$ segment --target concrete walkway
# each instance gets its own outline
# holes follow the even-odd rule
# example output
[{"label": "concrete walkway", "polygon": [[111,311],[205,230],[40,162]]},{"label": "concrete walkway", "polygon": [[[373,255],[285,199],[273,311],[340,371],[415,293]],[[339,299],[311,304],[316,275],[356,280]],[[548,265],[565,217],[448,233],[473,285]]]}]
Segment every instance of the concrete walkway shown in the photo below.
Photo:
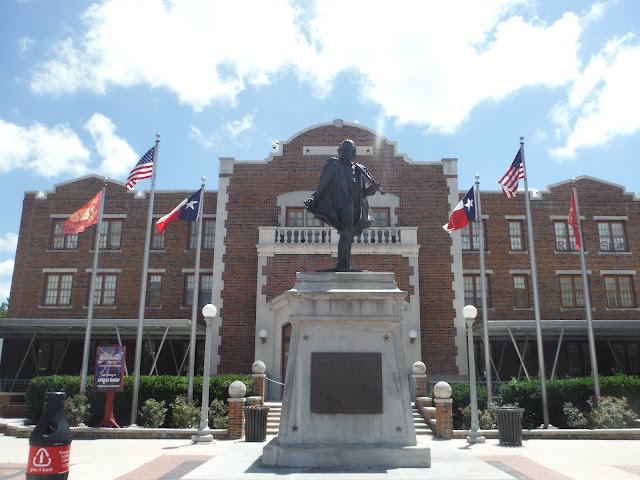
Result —
[{"label": "concrete walkway", "polygon": [[[609,480],[640,479],[640,440],[572,440],[538,439],[524,440],[522,447],[500,447],[496,439],[489,439],[483,444],[468,445],[463,439],[439,441],[425,435],[418,440],[431,448],[432,464],[431,469],[353,470],[288,469],[284,470],[262,469],[259,459],[264,443],[224,440],[206,445],[195,445],[187,440],[140,440],[122,439],[76,440],[72,443],[70,479],[111,480],[151,480],[246,479],[250,480],[277,479],[313,480],[344,479],[407,479],[456,480],[461,479],[530,480],[590,480]],[[23,480],[28,454],[28,439],[0,436],[0,479]]]}]

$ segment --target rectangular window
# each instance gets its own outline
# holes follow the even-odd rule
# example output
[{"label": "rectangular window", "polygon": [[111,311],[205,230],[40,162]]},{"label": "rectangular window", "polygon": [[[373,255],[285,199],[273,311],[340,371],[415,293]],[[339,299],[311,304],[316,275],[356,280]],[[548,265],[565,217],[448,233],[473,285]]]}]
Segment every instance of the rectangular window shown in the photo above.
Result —
[{"label": "rectangular window", "polygon": [[161,298],[161,293],[162,275],[154,273],[155,274],[149,274],[148,278],[147,287],[147,292],[146,305],[155,307],[160,306]]},{"label": "rectangular window", "polygon": [[[213,285],[213,274],[201,274],[199,288],[198,305],[203,306],[211,302],[212,289]],[[189,274],[185,276],[184,302],[182,303],[186,306],[192,306],[195,274]]]},{"label": "rectangular window", "polygon": [[582,277],[579,275],[560,275],[560,287],[562,307],[568,308],[585,307],[585,300]]},{"label": "rectangular window", "polygon": [[562,252],[571,251],[578,251],[576,246],[574,233],[572,228],[568,228],[568,225],[566,221],[555,221],[554,224],[555,237],[556,245],[556,251]]},{"label": "rectangular window", "polygon": [[514,295],[514,304],[515,308],[530,308],[529,294],[528,283],[528,275],[513,275]]},{"label": "rectangular window", "polygon": [[578,342],[567,342],[567,363],[569,375],[576,376],[580,376],[588,374],[590,371],[590,356],[588,346],[586,343]]},{"label": "rectangular window", "polygon": [[115,305],[116,282],[117,276],[113,274],[102,274],[98,273],[96,276],[96,282],[94,290],[94,304],[98,306],[108,306]]},{"label": "rectangular window", "polygon": [[55,220],[54,223],[54,227],[52,239],[51,248],[55,250],[73,250],[77,249],[78,238],[78,234],[70,234],[66,235],[62,233],[62,227],[65,221],[66,220]]},{"label": "rectangular window", "polygon": [[305,209],[301,208],[287,208],[286,213],[287,211],[286,226],[291,227],[304,227],[305,213]]},{"label": "rectangular window", "polygon": [[607,302],[607,307],[612,308],[635,308],[635,301],[632,281],[632,277],[629,275],[617,275],[615,276],[606,276],[604,277]]},{"label": "rectangular window", "polygon": [[[202,230],[202,241],[201,248],[205,250],[213,250],[215,242],[215,219],[203,219]],[[188,250],[197,250],[197,234],[199,226],[197,222],[190,222],[189,229]]]},{"label": "rectangular window", "polygon": [[44,305],[70,305],[73,277],[71,274],[49,274],[46,279],[46,283]]},{"label": "rectangular window", "polygon": [[152,230],[151,243],[150,250],[165,250],[165,236],[164,232],[160,234],[154,224]]},{"label": "rectangular window", "polygon": [[524,241],[523,232],[522,221],[518,220],[510,220],[509,223],[510,249],[512,251],[524,251]]},{"label": "rectangular window", "polygon": [[313,215],[313,213],[307,210],[306,213],[305,222],[305,226],[308,227],[322,227],[324,226],[324,222]]},{"label": "rectangular window", "polygon": [[101,224],[100,235],[99,248],[107,250],[119,250],[121,247],[121,237],[123,221],[122,220],[106,219],[108,220],[103,219]]},{"label": "rectangular window", "polygon": [[370,208],[375,222],[374,227],[381,228],[385,228],[390,226],[390,217],[389,213],[390,213],[388,208]]},{"label": "rectangular window", "polygon": [[[465,305],[473,305],[478,309],[482,308],[482,298],[481,275],[464,275],[463,279],[464,281],[464,297]],[[487,307],[492,308],[490,281],[489,276],[485,276],[485,281],[487,300]]]},{"label": "rectangular window", "polygon": [[598,222],[598,231],[600,247],[600,251],[607,252],[619,252],[628,251],[627,246],[624,221],[609,221],[607,222]]},{"label": "rectangular window", "polygon": [[[462,236],[462,250],[475,251],[479,250],[480,246],[478,231],[479,230],[478,225],[476,221],[471,221],[461,230]],[[482,224],[484,236],[484,250],[487,251],[487,238],[486,221],[482,219]]]}]

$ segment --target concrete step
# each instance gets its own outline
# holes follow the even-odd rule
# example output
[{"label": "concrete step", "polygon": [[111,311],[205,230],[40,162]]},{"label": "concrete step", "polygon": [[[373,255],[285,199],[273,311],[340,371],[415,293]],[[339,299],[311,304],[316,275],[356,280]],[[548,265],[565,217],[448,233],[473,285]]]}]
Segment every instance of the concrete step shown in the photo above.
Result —
[{"label": "concrete step", "polygon": [[[267,435],[277,435],[279,431],[279,427],[282,407],[281,403],[271,402],[265,402],[265,405],[270,407],[267,418]],[[411,409],[416,433],[416,435],[431,435],[431,430],[428,425],[424,420],[415,407]]]}]

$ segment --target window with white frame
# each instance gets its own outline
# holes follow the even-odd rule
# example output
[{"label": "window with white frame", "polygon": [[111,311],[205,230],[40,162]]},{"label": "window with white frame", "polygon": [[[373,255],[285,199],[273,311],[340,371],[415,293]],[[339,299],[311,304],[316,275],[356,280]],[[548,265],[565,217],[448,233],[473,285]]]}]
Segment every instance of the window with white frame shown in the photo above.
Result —
[{"label": "window with white frame", "polygon": [[[213,283],[213,274],[201,274],[200,277],[199,287],[198,304],[199,306],[203,306],[209,303],[211,303]],[[184,296],[183,305],[188,306],[192,306],[193,302],[193,295],[195,280],[195,274],[186,274],[185,279]]]},{"label": "window with white frame", "polygon": [[99,306],[110,306],[115,305],[115,297],[116,291],[117,275],[109,273],[97,273],[94,291],[94,305]]},{"label": "window with white frame", "polygon": [[510,247],[510,251],[523,251],[524,249],[523,223],[521,220],[509,220],[509,229]]},{"label": "window with white frame", "polygon": [[569,228],[569,226],[566,221],[555,221],[554,224],[555,239],[556,245],[556,251],[561,252],[574,251],[578,251],[574,234],[573,228]]},{"label": "window with white frame", "polygon": [[73,280],[73,275],[66,273],[49,273],[46,277],[46,281],[44,301],[44,305],[70,305]]},{"label": "window with white frame", "polygon": [[119,250],[121,247],[121,240],[123,221],[119,219],[103,219],[101,224],[100,231],[99,248],[105,250]]},{"label": "window with white frame", "polygon": [[626,239],[625,224],[623,221],[598,221],[599,250],[603,252],[623,252],[628,251]]},{"label": "window with white frame", "polygon": [[73,250],[77,249],[78,239],[78,234],[62,234],[62,228],[66,220],[54,220],[53,231],[51,246],[52,250]]},{"label": "window with white frame", "polygon": [[607,303],[607,307],[612,308],[635,308],[635,300],[632,276],[630,275],[606,275],[604,278]]},{"label": "window with white frame", "polygon": [[[464,286],[464,299],[465,305],[474,305],[478,309],[482,308],[482,295],[481,276],[478,274],[464,274],[463,278]],[[487,299],[487,307],[492,308],[492,300],[489,276],[485,274],[485,283]]]},{"label": "window with white frame", "polygon": [[585,307],[585,299],[582,276],[580,275],[567,274],[567,275],[559,275],[561,299],[562,307],[568,308]]}]

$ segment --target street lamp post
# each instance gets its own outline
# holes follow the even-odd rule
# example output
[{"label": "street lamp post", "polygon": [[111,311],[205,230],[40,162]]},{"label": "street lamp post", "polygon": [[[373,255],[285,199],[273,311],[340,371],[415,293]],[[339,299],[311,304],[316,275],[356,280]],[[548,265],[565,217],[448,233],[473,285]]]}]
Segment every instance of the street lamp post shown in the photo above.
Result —
[{"label": "street lamp post", "polygon": [[[211,342],[211,327],[213,320],[217,313],[217,308],[211,304],[207,304],[202,307],[202,312],[206,326],[204,369],[202,385],[201,418],[200,424],[196,433],[192,438],[193,443],[208,443],[213,442],[213,437],[209,425],[208,419],[209,397],[210,358]],[[194,344],[191,348],[195,348]]]},{"label": "street lamp post", "polygon": [[477,315],[477,310],[475,306],[471,305],[466,305],[463,309],[463,315],[466,321],[468,337],[469,374],[470,383],[471,425],[467,438],[467,442],[471,444],[485,442],[485,438],[481,433],[479,428],[478,413],[478,407],[475,368],[475,362],[473,338],[473,333],[472,329],[474,321]]}]

